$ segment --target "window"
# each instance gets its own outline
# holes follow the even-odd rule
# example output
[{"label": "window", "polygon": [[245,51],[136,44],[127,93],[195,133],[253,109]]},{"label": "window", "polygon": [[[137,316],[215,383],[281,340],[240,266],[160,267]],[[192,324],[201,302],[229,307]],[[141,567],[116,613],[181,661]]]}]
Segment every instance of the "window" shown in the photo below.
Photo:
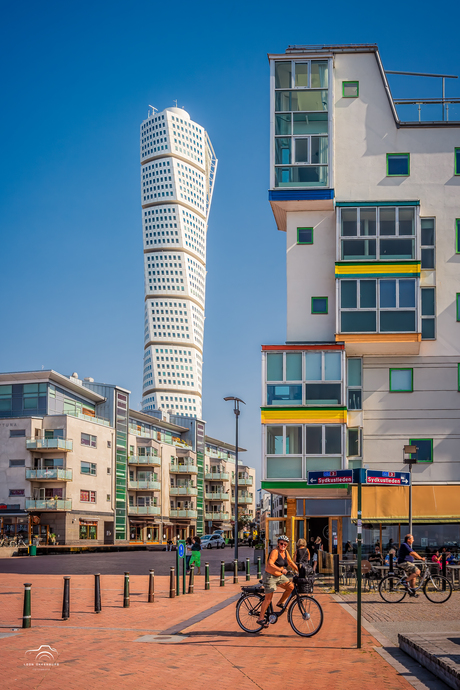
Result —
[{"label": "window", "polygon": [[340,328],[342,333],[363,332],[416,332],[416,279],[388,279],[370,280],[366,279],[348,280],[340,280]]},{"label": "window", "polygon": [[320,426],[306,425],[306,455],[341,455],[342,451],[342,427],[325,425]]},{"label": "window", "polygon": [[9,497],[16,497],[25,496],[25,490],[23,489],[9,489]]},{"label": "window", "polygon": [[328,314],[328,297],[311,297],[311,314]]},{"label": "window", "polygon": [[342,94],[344,98],[355,98],[359,96],[359,81],[342,81]]},{"label": "window", "polygon": [[272,455],[283,455],[302,454],[302,426],[267,426],[266,430],[267,440],[267,454]]},{"label": "window", "polygon": [[417,447],[417,453],[411,454],[411,458],[415,459],[419,462],[432,463],[433,461],[433,439],[410,439],[409,444]]},{"label": "window", "polygon": [[390,392],[413,392],[413,368],[410,368],[389,369],[389,388]]},{"label": "window", "polygon": [[410,153],[392,153],[394,154],[387,153],[387,176],[410,176]]},{"label": "window", "polygon": [[87,446],[94,448],[98,447],[97,446],[97,437],[89,434],[81,433],[81,444]]},{"label": "window", "polygon": [[25,429],[11,429],[9,434],[10,438],[21,437],[25,437],[26,433],[25,434]]},{"label": "window", "polygon": [[362,409],[362,362],[361,358],[349,358],[347,361],[347,373],[348,395],[348,404],[347,406],[349,410],[358,410]]},{"label": "window", "polygon": [[347,428],[347,457],[354,457],[361,456],[361,429],[358,427],[354,428],[350,427],[352,428]]},{"label": "window", "polygon": [[460,219],[456,219],[456,245],[455,247],[456,253],[460,253],[460,239],[459,235],[460,225]]},{"label": "window", "polygon": [[435,269],[435,224],[434,218],[430,219],[421,219],[421,269]]},{"label": "window", "polygon": [[345,207],[340,210],[340,256],[342,260],[349,261],[372,260],[410,260],[415,258],[415,207]]},{"label": "window", "polygon": [[421,288],[421,304],[422,326],[422,339],[435,339],[435,288],[433,287]]},{"label": "window", "polygon": [[25,460],[23,459],[10,459],[9,462],[9,467],[25,467]]},{"label": "window", "polygon": [[460,321],[460,293],[456,293],[456,318],[457,322]]},{"label": "window", "polygon": [[456,175],[460,175],[460,146],[459,148],[455,148],[454,153],[455,157],[454,168],[454,174]]},{"label": "window", "polygon": [[340,405],[342,401],[341,368],[342,357],[340,352],[328,352],[315,351],[311,352],[306,352],[305,359],[306,363],[305,370],[305,378],[307,382],[305,386],[305,403],[308,405]]},{"label": "window", "polygon": [[79,520],[79,539],[97,539],[97,521]]},{"label": "window", "polygon": [[80,500],[81,502],[85,502],[96,503],[96,491],[82,490],[80,492]]},{"label": "window", "polygon": [[297,244],[313,244],[313,228],[305,228],[297,227]]},{"label": "window", "polygon": [[81,473],[83,474],[96,475],[96,463],[92,463],[83,461],[81,461]]}]

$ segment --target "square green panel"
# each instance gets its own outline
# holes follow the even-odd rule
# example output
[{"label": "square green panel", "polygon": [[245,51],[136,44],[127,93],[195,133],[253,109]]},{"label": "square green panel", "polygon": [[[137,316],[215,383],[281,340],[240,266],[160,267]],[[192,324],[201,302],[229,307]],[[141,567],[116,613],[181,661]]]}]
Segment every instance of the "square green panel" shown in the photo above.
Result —
[{"label": "square green panel", "polygon": [[456,147],[454,151],[454,157],[455,155],[454,162],[454,174],[456,175],[460,175],[460,147]]},{"label": "square green panel", "polygon": [[394,369],[390,368],[389,373],[389,388],[390,392],[413,392],[413,368],[396,368]]},{"label": "square green panel", "polygon": [[311,314],[328,314],[328,297],[322,296],[324,297],[311,297]]},{"label": "square green panel", "polygon": [[387,153],[387,176],[410,176],[410,153]]},{"label": "square green panel", "polygon": [[456,293],[456,318],[457,322],[460,321],[460,293]]},{"label": "square green panel", "polygon": [[411,458],[416,460],[421,463],[433,463],[433,439],[417,439],[411,438],[408,443],[417,447],[418,449],[417,453],[411,454]]},{"label": "square green panel", "polygon": [[459,237],[460,229],[460,219],[456,219],[455,224],[456,222],[456,228],[455,247],[455,251],[458,255],[460,252],[460,235]]},{"label": "square green panel", "polygon": [[359,81],[342,81],[342,96],[345,98],[355,98],[359,97]]},{"label": "square green panel", "polygon": [[297,244],[301,245],[305,245],[313,244],[313,227],[297,227]]}]

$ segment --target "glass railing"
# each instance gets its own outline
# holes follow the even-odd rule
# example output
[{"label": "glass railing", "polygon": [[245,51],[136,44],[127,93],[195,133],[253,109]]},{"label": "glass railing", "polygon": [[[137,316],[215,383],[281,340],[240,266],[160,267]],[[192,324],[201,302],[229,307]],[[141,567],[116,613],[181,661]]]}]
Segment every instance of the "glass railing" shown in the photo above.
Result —
[{"label": "glass railing", "polygon": [[26,500],[26,510],[54,510],[63,511],[72,510],[72,499],[65,499],[49,499],[47,500]]},{"label": "glass railing", "polygon": [[191,464],[180,464],[170,463],[170,472],[177,473],[183,473],[196,474],[198,473],[198,469],[197,465]]},{"label": "glass railing", "polygon": [[170,517],[174,517],[178,518],[180,517],[193,518],[197,518],[197,512],[196,510],[188,509],[171,509],[170,512]]},{"label": "glass railing", "polygon": [[70,416],[92,422],[101,425],[110,427],[110,421],[104,418],[88,415],[78,412],[65,412]]},{"label": "glass railing", "polygon": [[229,513],[227,512],[208,512],[206,513],[205,514],[205,519],[208,520],[229,520]]},{"label": "glass railing", "polygon": [[[252,477],[244,478],[238,477],[238,482],[239,486],[252,486],[253,484],[253,479]],[[232,485],[236,484],[235,483],[235,477],[233,477],[232,480]]]},{"label": "glass railing", "polygon": [[208,500],[230,500],[230,495],[229,493],[221,492],[210,492],[205,494],[205,498]]},{"label": "glass railing", "polygon": [[180,495],[197,496],[199,490],[195,487],[187,487],[177,486],[175,487],[170,487],[170,495]]},{"label": "glass railing", "polygon": [[70,469],[48,468],[50,469],[26,469],[26,479],[31,480],[52,480],[71,481],[73,477],[72,476],[72,470]]},{"label": "glass railing", "polygon": [[157,466],[161,465],[161,460],[158,456],[150,455],[146,456],[134,455],[128,457],[128,464],[139,465],[157,465]]},{"label": "glass railing", "polygon": [[46,438],[32,438],[26,440],[26,448],[29,450],[49,450],[72,451],[73,447],[73,441],[68,439],[54,438],[50,439]]},{"label": "glass railing", "polygon": [[161,490],[161,484],[159,481],[151,480],[128,480],[128,489],[135,490]]},{"label": "glass railing", "polygon": [[[238,499],[238,503],[241,504],[249,504],[253,502],[253,498],[252,496],[244,495],[239,495]],[[235,502],[235,497],[233,496],[231,500],[233,501],[231,502]]]},{"label": "glass railing", "polygon": [[230,476],[228,472],[222,472],[206,472],[205,475],[205,479],[214,480],[227,480],[231,477]]},{"label": "glass railing", "polygon": [[161,510],[159,506],[128,506],[128,514],[147,515],[161,515]]}]

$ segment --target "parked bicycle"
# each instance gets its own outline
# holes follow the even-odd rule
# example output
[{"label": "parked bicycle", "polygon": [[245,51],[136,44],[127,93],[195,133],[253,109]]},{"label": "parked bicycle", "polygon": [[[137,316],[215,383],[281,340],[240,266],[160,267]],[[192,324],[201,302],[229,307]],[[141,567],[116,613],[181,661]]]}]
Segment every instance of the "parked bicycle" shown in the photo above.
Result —
[{"label": "parked bicycle", "polygon": [[[439,574],[432,573],[429,564],[425,563],[425,570],[421,574],[418,586],[413,590],[416,592],[421,589],[429,601],[433,603],[445,603],[450,597],[452,593],[452,584],[447,578]],[[382,579],[379,585],[379,593],[383,600],[388,603],[399,603],[411,592],[406,576],[401,569],[396,568],[396,572],[388,575]]]},{"label": "parked bicycle", "polygon": [[0,547],[14,547],[17,545],[16,541],[11,537],[5,536],[0,539]]},{"label": "parked bicycle", "polygon": [[[296,634],[303,637],[310,637],[318,633],[323,623],[323,612],[321,606],[311,594],[300,593],[297,588],[297,578],[293,577],[294,588],[282,609],[278,612],[274,611],[272,603],[270,603],[265,615],[265,620],[270,624],[274,625],[287,610],[289,623]],[[236,605],[236,618],[239,625],[246,633],[259,633],[264,627],[257,622],[259,620],[262,603],[264,599],[264,591],[263,584],[242,587],[242,593]]]}]

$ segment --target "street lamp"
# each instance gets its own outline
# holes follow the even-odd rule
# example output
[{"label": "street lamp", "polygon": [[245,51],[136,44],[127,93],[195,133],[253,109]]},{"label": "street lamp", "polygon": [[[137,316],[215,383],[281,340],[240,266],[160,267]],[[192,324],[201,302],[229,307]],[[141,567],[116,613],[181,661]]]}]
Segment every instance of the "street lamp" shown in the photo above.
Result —
[{"label": "street lamp", "polygon": [[234,401],[234,411],[236,423],[236,429],[235,436],[236,434],[235,447],[235,513],[234,536],[234,556],[235,560],[238,560],[238,418],[240,414],[239,403],[246,404],[243,400],[233,396],[229,396],[224,398],[225,401]]},{"label": "street lamp", "polygon": [[[417,453],[418,447],[414,445],[404,445],[403,452],[403,460],[404,464],[408,464],[409,466],[410,479],[409,486],[409,533],[412,534],[412,465],[417,463],[417,459],[412,457],[412,455]],[[406,458],[406,455],[409,455],[409,458]]]}]

